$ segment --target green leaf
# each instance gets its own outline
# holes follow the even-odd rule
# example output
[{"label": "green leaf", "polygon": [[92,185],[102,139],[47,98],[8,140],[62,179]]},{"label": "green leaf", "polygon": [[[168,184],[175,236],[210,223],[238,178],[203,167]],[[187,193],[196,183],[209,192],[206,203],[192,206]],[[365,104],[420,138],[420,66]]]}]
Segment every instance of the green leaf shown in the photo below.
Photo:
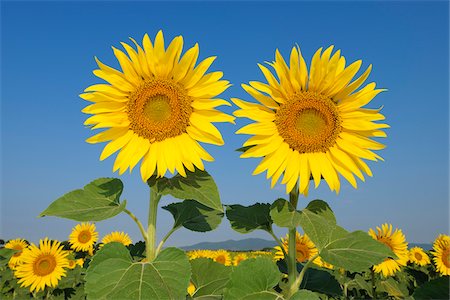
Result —
[{"label": "green leaf", "polygon": [[232,268],[225,266],[210,259],[206,258],[199,258],[190,261],[191,264],[192,274],[191,280],[196,288],[196,290],[192,297],[195,299],[204,299],[216,296],[221,296],[225,287],[230,279]]},{"label": "green leaf", "polygon": [[307,209],[303,209],[301,212],[300,223],[301,226],[305,232],[313,242],[320,251],[327,245],[331,242],[342,237],[346,236],[348,232],[344,229],[328,219],[324,216],[315,213]]},{"label": "green leaf", "polygon": [[289,300],[320,300],[320,297],[313,292],[308,290],[303,289],[298,291],[289,298]]},{"label": "green leaf", "polygon": [[170,195],[178,199],[192,199],[206,206],[223,212],[223,208],[220,199],[218,189],[211,175],[204,171],[197,169],[193,172],[186,171],[187,178],[178,174],[170,179],[165,177],[161,178],[157,178],[153,175],[148,181],[148,183],[151,188],[156,190],[156,192],[162,195]]},{"label": "green leaf", "polygon": [[159,255],[151,262],[133,262],[127,248],[119,243],[109,243],[96,253],[87,269],[85,289],[89,299],[183,299],[185,298],[191,272],[190,265],[185,253],[181,250],[176,248],[167,248],[161,251]]},{"label": "green leaf", "polygon": [[449,276],[443,276],[436,279],[430,281],[417,288],[412,295],[414,299],[450,299],[450,291],[449,293],[450,288],[449,283],[450,285]]},{"label": "green leaf", "polygon": [[177,228],[182,226],[190,230],[200,232],[204,232],[214,230],[221,222],[223,216],[223,212],[206,206],[194,200],[187,200],[177,203],[173,203],[166,206],[162,208],[168,211],[174,216],[175,222],[173,227]]},{"label": "green leaf", "polygon": [[39,215],[40,217],[47,216],[55,216],[69,219],[77,221],[101,221],[112,217],[118,214],[124,210],[126,205],[126,201],[119,203],[119,198],[123,190],[123,185],[120,179],[114,178],[100,178],[91,182],[82,189],[75,190],[64,195],[56,200],[45,210]]},{"label": "green leaf", "polygon": [[355,231],[330,241],[322,250],[319,255],[323,258],[323,260],[339,268],[343,268],[352,272],[359,272],[367,270],[373,265],[380,263],[388,257],[395,257],[394,253],[385,245],[375,240],[365,232],[361,231]]},{"label": "green leaf", "polygon": [[406,286],[399,283],[395,280],[393,278],[389,278],[385,280],[383,280],[378,282],[377,287],[378,287],[377,291],[386,292],[388,295],[397,299],[403,299],[409,295],[408,290]]},{"label": "green leaf", "polygon": [[299,226],[301,217],[299,212],[293,207],[291,203],[284,199],[280,198],[273,203],[270,209],[270,216],[273,221],[277,226],[290,228],[294,228]]},{"label": "green leaf", "polygon": [[233,229],[241,233],[248,233],[254,230],[259,229],[264,230],[270,232],[272,231],[272,220],[270,217],[270,204],[265,204],[257,203],[247,207],[240,205],[226,205],[226,214],[227,218],[230,222]]},{"label": "green leaf", "polygon": [[262,257],[242,261],[232,272],[230,281],[228,283],[226,291],[225,289],[224,299],[229,299],[238,300],[243,299],[248,300],[252,299],[257,300],[262,300],[283,299],[281,295],[275,292],[273,288],[277,285],[281,278],[281,274],[276,266],[270,258]]},{"label": "green leaf", "polygon": [[363,278],[360,274],[356,274],[353,280],[351,280],[348,284],[348,289],[350,290],[354,289],[366,291],[368,295],[372,298],[373,298],[372,291],[372,287],[371,283],[370,283]]},{"label": "green leaf", "polygon": [[6,266],[8,263],[10,259],[14,254],[14,253],[18,251],[18,250],[11,249],[5,248],[0,248],[0,268]]},{"label": "green leaf", "polygon": [[307,205],[306,209],[314,213],[323,217],[329,221],[330,222],[336,224],[336,219],[333,212],[329,206],[326,202],[322,200],[317,199],[312,201]]}]

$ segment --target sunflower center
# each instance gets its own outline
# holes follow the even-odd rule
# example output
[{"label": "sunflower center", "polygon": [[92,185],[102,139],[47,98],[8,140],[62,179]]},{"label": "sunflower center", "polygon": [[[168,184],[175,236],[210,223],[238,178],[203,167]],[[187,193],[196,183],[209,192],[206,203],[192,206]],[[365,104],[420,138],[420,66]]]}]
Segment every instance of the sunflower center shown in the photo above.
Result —
[{"label": "sunflower center", "polygon": [[341,118],[334,102],[321,94],[306,91],[296,94],[279,108],[276,113],[275,123],[280,134],[292,149],[296,150],[301,153],[321,152],[325,152],[334,145],[337,137],[341,131]]},{"label": "sunflower center", "polygon": [[56,260],[53,255],[48,254],[44,254],[37,258],[33,265],[33,270],[35,275],[41,276],[45,276],[53,272],[56,266]]},{"label": "sunflower center", "polygon": [[414,255],[417,260],[420,261],[422,260],[422,256],[419,252],[415,252]]},{"label": "sunflower center", "polygon": [[297,259],[299,262],[303,262],[307,260],[308,258],[308,251],[306,249],[300,248],[301,249],[297,249]]},{"label": "sunflower center", "polygon": [[225,264],[226,263],[226,259],[224,255],[221,255],[216,257],[216,261],[222,264]]},{"label": "sunflower center", "polygon": [[81,243],[86,243],[90,241],[91,239],[91,233],[88,231],[82,231],[78,236],[78,241]]},{"label": "sunflower center", "polygon": [[190,116],[193,110],[191,106],[192,99],[187,94],[183,87],[169,80],[160,79],[157,79],[146,82],[135,91],[130,97],[127,108],[128,118],[130,122],[130,127],[136,134],[153,142],[160,141],[183,134],[188,126]]},{"label": "sunflower center", "polygon": [[448,248],[443,252],[442,257],[442,261],[444,265],[448,268],[450,268],[450,248]]}]

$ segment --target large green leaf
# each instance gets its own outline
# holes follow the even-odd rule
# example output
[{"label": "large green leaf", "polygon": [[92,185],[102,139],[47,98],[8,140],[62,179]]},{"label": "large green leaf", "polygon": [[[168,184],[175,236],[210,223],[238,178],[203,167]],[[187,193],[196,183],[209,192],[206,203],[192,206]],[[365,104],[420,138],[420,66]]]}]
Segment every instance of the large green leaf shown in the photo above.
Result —
[{"label": "large green leaf", "polygon": [[295,209],[291,203],[284,199],[280,198],[275,201],[272,205],[270,209],[270,216],[273,221],[273,223],[280,227],[295,228],[300,225],[300,213]]},{"label": "large green leaf", "polygon": [[87,270],[85,289],[89,299],[183,299],[186,295],[191,271],[188,259],[182,250],[175,248],[167,248],[161,251],[157,257],[151,262],[133,262],[127,248],[119,243],[109,243],[104,246],[93,258]]},{"label": "large green leaf", "polygon": [[187,200],[177,203],[173,203],[161,208],[169,211],[173,215],[175,222],[173,227],[178,228],[182,226],[190,230],[200,232],[204,232],[214,230],[221,222],[223,216],[223,212],[209,207],[202,204],[194,200]]},{"label": "large green leaf", "polygon": [[148,181],[149,186],[161,195],[167,195],[169,194],[174,197],[182,200],[189,199],[195,200],[204,205],[223,212],[223,208],[220,199],[218,189],[211,175],[204,171],[197,169],[193,172],[186,171],[186,178],[178,174],[170,179],[165,177],[161,178],[151,177]]},{"label": "large green leaf", "polygon": [[385,245],[375,240],[365,232],[361,231],[356,231],[346,234],[346,235],[332,240],[324,247],[320,253],[321,257],[327,262],[337,267],[345,269],[352,272],[359,272],[367,270],[373,265],[380,263],[388,257],[395,257],[394,253]]},{"label": "large green leaf", "polygon": [[333,212],[329,206],[326,202],[322,200],[317,199],[312,201],[307,205],[306,209],[314,213],[323,217],[328,221],[332,223],[336,224],[336,219]]},{"label": "large green leaf", "polygon": [[275,292],[273,288],[277,285],[281,278],[281,274],[276,266],[270,258],[262,257],[242,261],[232,272],[230,281],[228,283],[226,291],[225,289],[224,299],[228,299],[239,300],[243,299],[248,300],[264,300],[283,299],[281,295]]},{"label": "large green leaf", "polygon": [[123,185],[120,179],[114,178],[100,178],[91,182],[82,189],[75,190],[64,195],[56,200],[46,209],[39,216],[55,216],[70,219],[77,221],[101,221],[112,217],[118,214],[124,210],[126,205],[126,201],[119,203],[119,198],[123,190]]},{"label": "large green leaf", "polygon": [[412,295],[414,299],[450,299],[450,280],[449,276],[442,276],[442,277],[432,280],[424,284],[416,289]]},{"label": "large green leaf", "polygon": [[347,235],[348,232],[344,229],[331,220],[330,220],[325,216],[320,215],[307,209],[302,209],[300,216],[300,224],[304,231],[309,237],[320,251],[321,250],[332,241],[333,241]]},{"label": "large green leaf", "polygon": [[191,296],[195,299],[205,299],[215,297],[221,297],[224,289],[230,279],[232,268],[225,266],[210,259],[206,258],[199,258],[190,261],[191,264],[192,274],[191,280],[196,288],[195,293]]},{"label": "large green leaf", "polygon": [[313,292],[308,290],[302,289],[303,290],[299,290],[288,299],[291,300],[320,300],[320,297],[316,294]]},{"label": "large green leaf", "polygon": [[372,266],[381,262],[388,257],[395,257],[395,255],[388,247],[372,238],[366,233],[361,231],[349,232],[337,225],[329,215],[325,214],[320,215],[307,209],[303,209],[301,213],[300,223],[303,229],[317,247],[322,258],[327,262],[337,267],[345,269],[349,271],[356,272],[364,271]]},{"label": "large green leaf", "polygon": [[247,207],[240,205],[226,205],[226,215],[231,224],[232,228],[236,231],[243,233],[248,233],[254,230],[259,229],[264,230],[270,232],[272,231],[272,220],[270,216],[270,204],[265,204],[257,203]]},{"label": "large green leaf", "polygon": [[373,298],[372,287],[371,283],[370,283],[363,278],[364,277],[359,274],[356,274],[354,278],[348,283],[348,290],[356,289],[357,290],[362,290],[366,292],[367,292],[368,295]]}]

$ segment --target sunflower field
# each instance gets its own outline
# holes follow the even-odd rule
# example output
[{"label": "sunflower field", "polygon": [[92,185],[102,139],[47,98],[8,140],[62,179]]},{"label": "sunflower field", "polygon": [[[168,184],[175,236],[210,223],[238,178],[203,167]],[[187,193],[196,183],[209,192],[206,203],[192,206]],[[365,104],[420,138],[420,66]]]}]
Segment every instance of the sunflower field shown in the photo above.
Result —
[{"label": "sunflower field", "polygon": [[[231,84],[220,71],[207,72],[216,57],[210,57],[198,62],[199,48],[197,43],[183,54],[183,36],[176,36],[166,47],[163,32],[159,31],[153,41],[146,33],[141,42],[122,43],[124,50],[112,48],[121,70],[114,69],[96,58],[98,68],[93,73],[104,82],[87,87],[80,97],[90,103],[81,111],[89,116],[84,123],[90,130],[102,130],[87,139],[88,144],[106,143],[100,155],[100,161],[116,153],[113,170],[120,175],[137,167],[143,184],[147,185],[150,194],[148,220],[143,222],[130,210],[122,196],[124,185],[119,178],[99,178],[58,198],[42,211],[40,217],[52,216],[78,221],[64,242],[42,237],[38,244],[30,243],[23,237],[7,241],[0,250],[0,294],[3,299],[254,299],[263,300],[338,299],[449,299],[450,236],[441,233],[433,242],[432,250],[410,247],[402,230],[387,223],[373,229],[349,231],[339,225],[332,209],[325,201],[316,199],[300,208],[299,196],[307,197],[310,189],[326,184],[330,190],[338,194],[344,179],[357,189],[357,181],[373,175],[367,162],[384,160],[377,152],[385,147],[378,139],[387,137],[382,108],[366,107],[376,95],[387,90],[377,88],[375,83],[364,84],[372,69],[371,65],[355,78],[362,64],[361,60],[348,64],[341,52],[332,46],[316,50],[308,67],[298,44],[285,57],[276,49],[274,61],[258,65],[266,82],[252,81],[241,86],[248,94],[248,100],[218,98]],[[265,173],[273,186],[280,181],[287,195],[270,203],[257,203],[247,206],[237,204],[223,205],[214,178],[206,170],[203,162],[215,160],[200,143],[224,145],[222,134],[213,123],[227,122],[234,123],[236,118],[246,118],[252,121],[235,132],[250,136],[239,150],[241,158],[261,158],[252,175]],[[215,230],[225,216],[234,231],[245,234],[258,230],[264,232],[276,242],[277,246],[266,251],[233,252],[226,249],[216,250],[199,249],[190,251],[164,245],[180,227],[200,233]],[[143,238],[135,244],[127,233],[116,231],[100,237],[95,224],[123,213],[133,220]],[[157,241],[157,214],[162,198],[170,196],[178,201],[160,207],[173,215],[173,227]],[[222,112],[218,106],[238,106],[232,115]],[[274,226],[287,230],[286,236],[280,237],[274,233]]]}]

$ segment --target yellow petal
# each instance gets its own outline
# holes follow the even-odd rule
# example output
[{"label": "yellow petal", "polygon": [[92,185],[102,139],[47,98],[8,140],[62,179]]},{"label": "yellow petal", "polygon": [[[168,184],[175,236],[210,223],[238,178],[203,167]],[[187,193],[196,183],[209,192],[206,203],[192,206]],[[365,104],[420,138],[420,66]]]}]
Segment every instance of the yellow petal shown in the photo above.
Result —
[{"label": "yellow petal", "polygon": [[104,160],[105,159],[120,149],[129,142],[129,141],[134,134],[130,129],[127,133],[113,140],[106,145],[102,152],[100,156],[100,160]]},{"label": "yellow petal", "polygon": [[173,70],[172,75],[175,82],[179,82],[183,79],[184,79],[187,73],[194,68],[196,62],[199,54],[199,48],[197,43],[185,53],[178,64],[176,64]]},{"label": "yellow petal", "polygon": [[113,127],[95,135],[87,139],[86,142],[91,143],[91,144],[103,142],[111,140],[114,140],[123,135],[127,133],[128,129],[129,128],[124,128],[120,127],[116,128],[117,127]]}]

